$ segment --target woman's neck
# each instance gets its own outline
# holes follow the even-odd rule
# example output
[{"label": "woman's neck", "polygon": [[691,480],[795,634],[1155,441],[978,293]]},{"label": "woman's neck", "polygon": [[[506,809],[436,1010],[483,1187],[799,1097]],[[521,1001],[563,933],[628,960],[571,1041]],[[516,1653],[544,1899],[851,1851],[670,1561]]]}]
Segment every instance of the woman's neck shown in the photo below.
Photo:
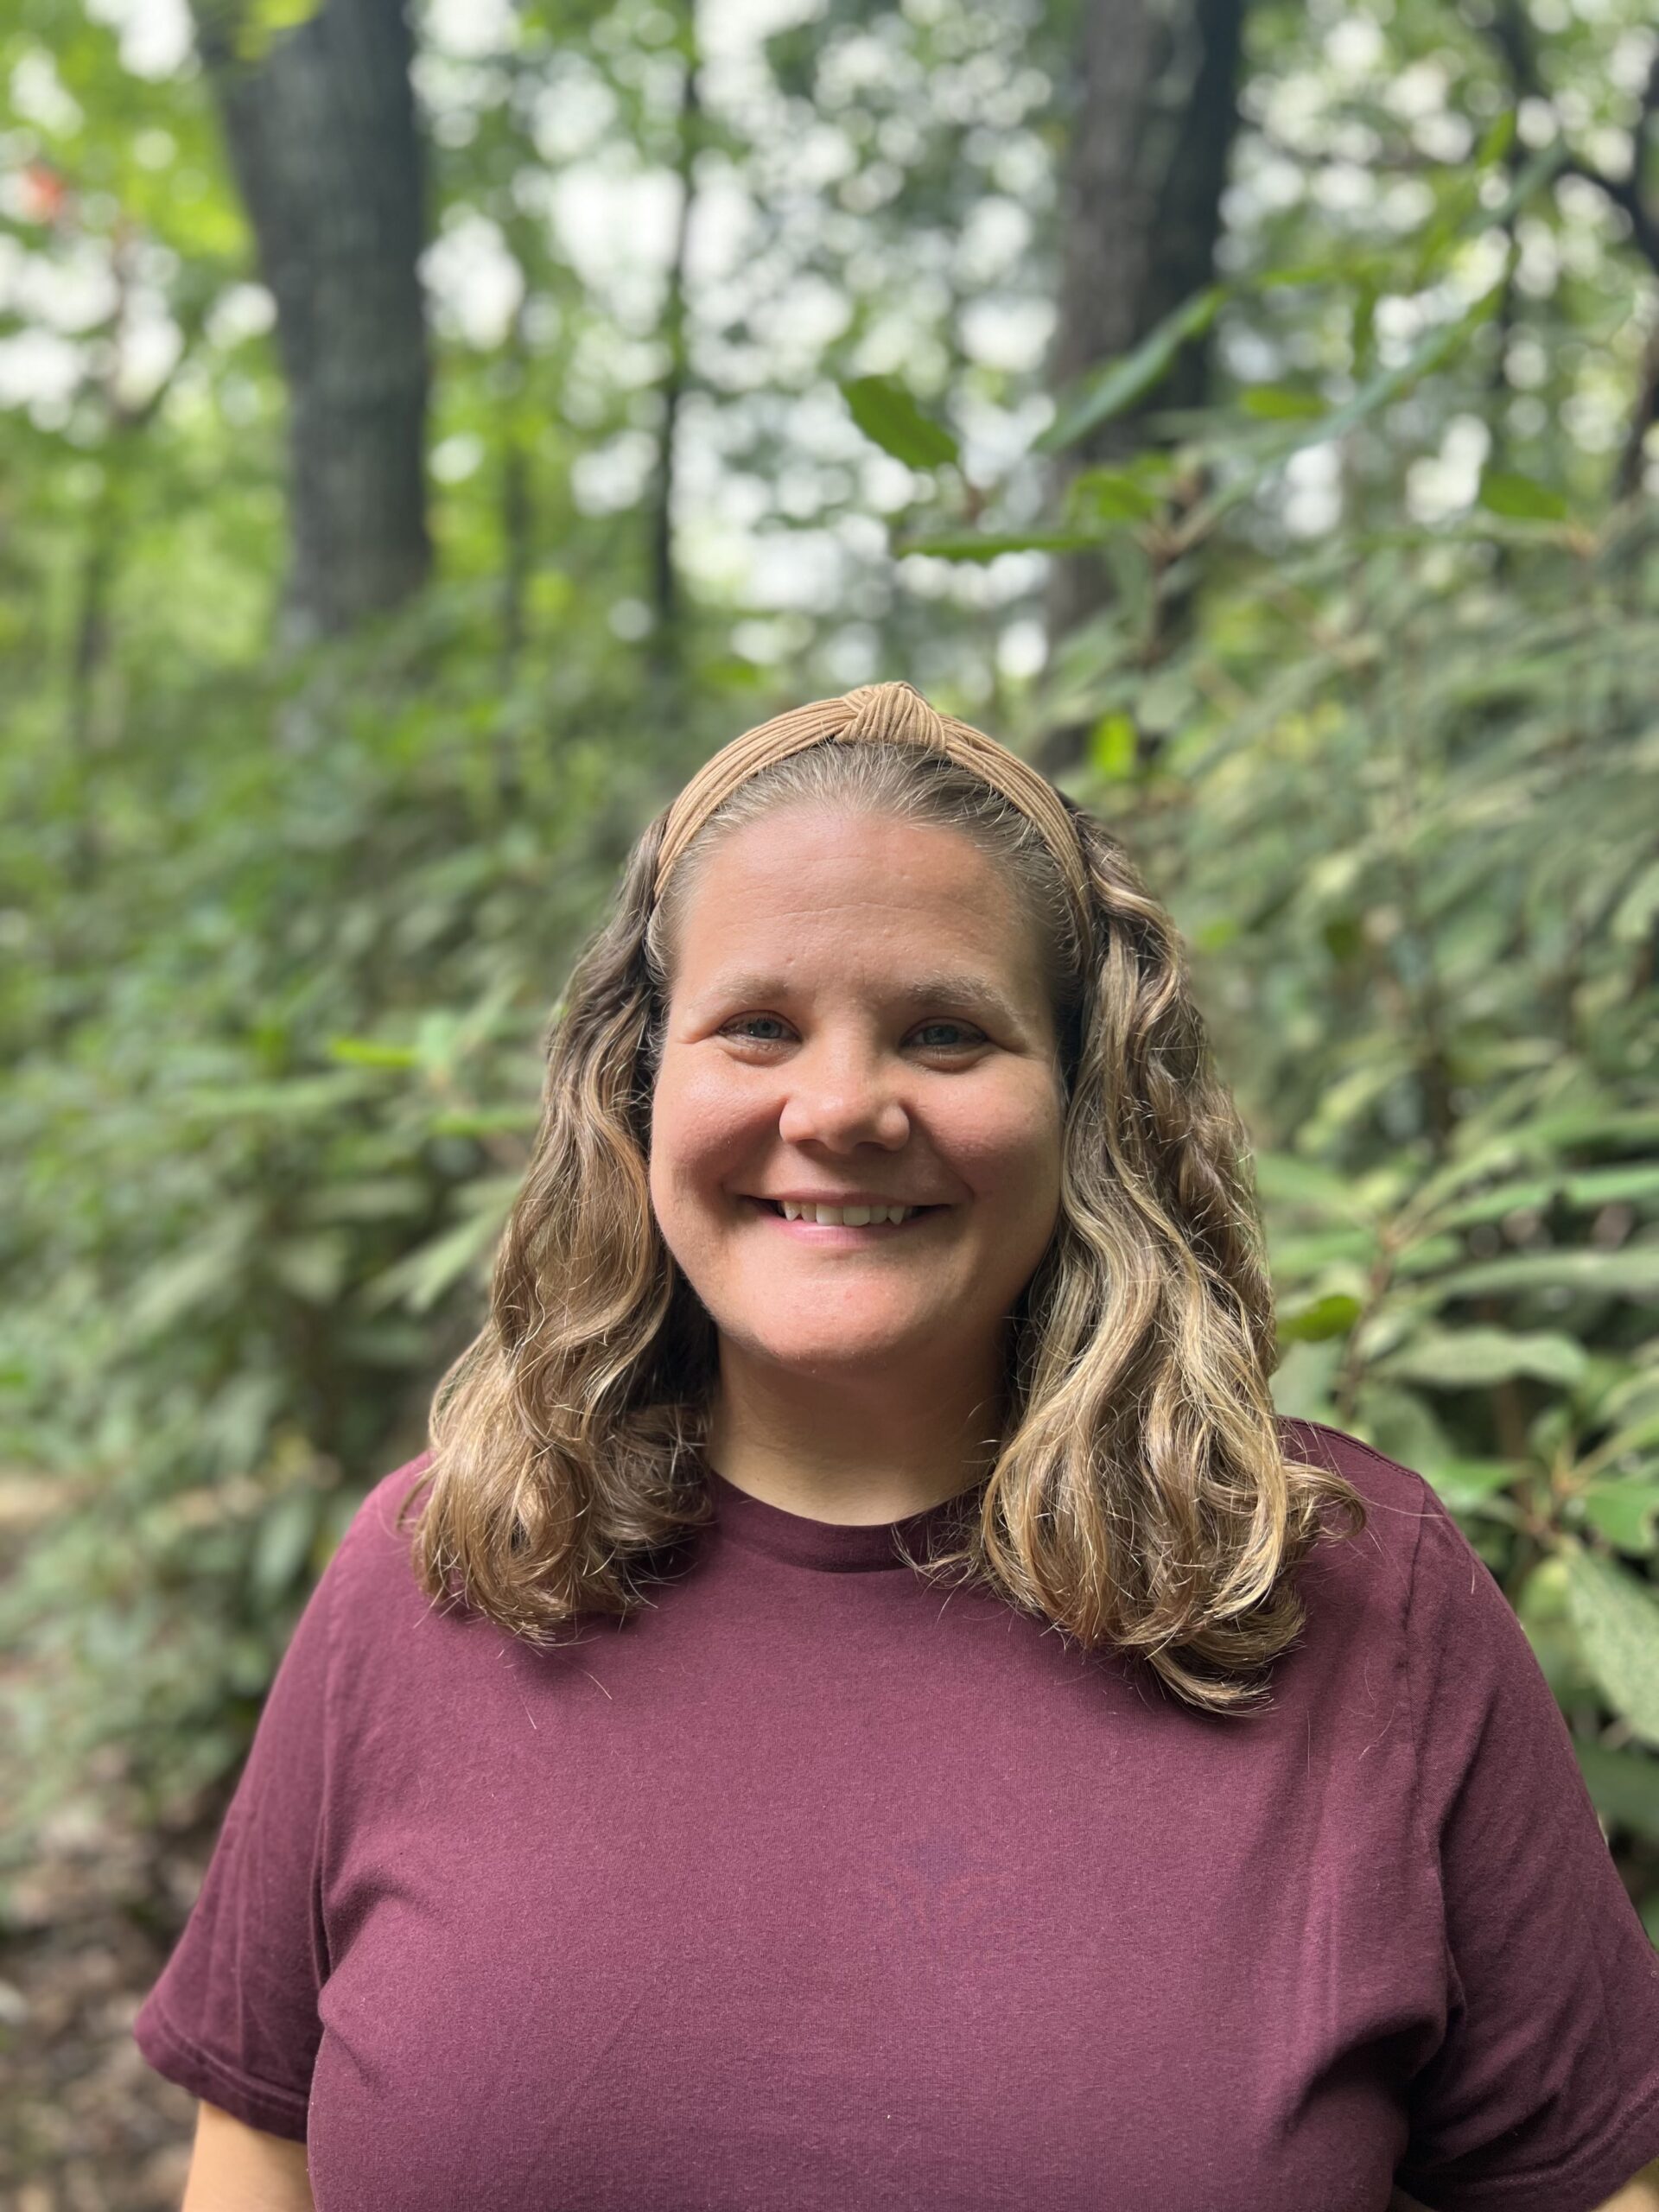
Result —
[{"label": "woman's neck", "polygon": [[737,1487],[785,1510],[826,1522],[863,1525],[899,1520],[954,1497],[988,1471],[1001,1433],[998,1392],[957,1369],[946,1375],[830,1372],[810,1374],[755,1361],[723,1342],[705,1453],[709,1465]]}]

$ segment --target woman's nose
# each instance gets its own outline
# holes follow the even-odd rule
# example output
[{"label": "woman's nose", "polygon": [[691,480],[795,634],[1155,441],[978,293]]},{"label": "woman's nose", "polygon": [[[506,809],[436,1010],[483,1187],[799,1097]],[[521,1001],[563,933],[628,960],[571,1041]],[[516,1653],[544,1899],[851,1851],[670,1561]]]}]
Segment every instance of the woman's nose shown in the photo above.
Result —
[{"label": "woman's nose", "polygon": [[817,1143],[839,1150],[872,1141],[891,1149],[902,1146],[909,1135],[909,1117],[893,1080],[893,1071],[879,1056],[861,1048],[829,1048],[803,1051],[790,1061],[785,1077],[787,1090],[779,1117],[779,1135],[794,1145]]}]

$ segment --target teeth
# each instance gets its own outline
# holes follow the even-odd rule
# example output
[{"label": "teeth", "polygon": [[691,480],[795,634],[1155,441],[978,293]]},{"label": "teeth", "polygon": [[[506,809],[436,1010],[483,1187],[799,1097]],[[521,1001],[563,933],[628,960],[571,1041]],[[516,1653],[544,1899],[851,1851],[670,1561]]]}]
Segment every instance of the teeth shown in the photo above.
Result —
[{"label": "teeth", "polygon": [[860,1226],[903,1221],[918,1209],[907,1206],[844,1206],[810,1205],[790,1200],[779,1201],[785,1217],[791,1220],[808,1219],[818,1225],[845,1225]]}]

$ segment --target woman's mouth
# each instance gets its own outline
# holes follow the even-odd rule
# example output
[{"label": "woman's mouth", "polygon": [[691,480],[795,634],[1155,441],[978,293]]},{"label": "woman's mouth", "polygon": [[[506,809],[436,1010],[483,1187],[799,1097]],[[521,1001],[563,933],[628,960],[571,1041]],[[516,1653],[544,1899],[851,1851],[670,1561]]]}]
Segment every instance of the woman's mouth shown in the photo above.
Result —
[{"label": "woman's mouth", "polygon": [[898,1202],[889,1205],[821,1205],[807,1202],[750,1198],[747,1202],[775,1222],[785,1232],[817,1243],[836,1243],[890,1236],[912,1228],[930,1216],[945,1210],[940,1205],[909,1206]]}]

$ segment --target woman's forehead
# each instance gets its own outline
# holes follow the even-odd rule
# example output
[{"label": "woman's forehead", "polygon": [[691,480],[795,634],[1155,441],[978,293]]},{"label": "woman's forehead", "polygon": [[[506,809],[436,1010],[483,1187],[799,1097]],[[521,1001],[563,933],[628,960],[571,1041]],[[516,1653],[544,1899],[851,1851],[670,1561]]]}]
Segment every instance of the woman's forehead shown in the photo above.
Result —
[{"label": "woman's forehead", "polygon": [[825,935],[844,918],[858,927],[947,929],[951,939],[994,941],[1008,933],[1020,906],[1014,887],[991,856],[965,834],[951,829],[889,817],[792,808],[778,810],[730,833],[710,854],[690,888],[682,915],[682,933],[726,944],[785,922],[791,928],[816,925]]},{"label": "woman's forehead", "polygon": [[1019,957],[1031,931],[1028,920],[1014,898],[938,897],[906,883],[879,883],[859,892],[827,891],[825,897],[794,896],[785,886],[745,885],[728,899],[720,898],[710,885],[682,921],[681,944],[701,958],[768,963],[779,958],[868,957],[943,966],[973,963],[999,964],[1010,954]]},{"label": "woman's forehead", "polygon": [[712,996],[768,997],[848,988],[886,1002],[977,994],[988,1008],[999,998],[1004,1013],[1047,995],[1047,948],[1019,889],[993,857],[960,830],[890,817],[791,807],[777,809],[730,833],[712,850],[688,887],[675,930],[674,990],[683,1004]]}]

